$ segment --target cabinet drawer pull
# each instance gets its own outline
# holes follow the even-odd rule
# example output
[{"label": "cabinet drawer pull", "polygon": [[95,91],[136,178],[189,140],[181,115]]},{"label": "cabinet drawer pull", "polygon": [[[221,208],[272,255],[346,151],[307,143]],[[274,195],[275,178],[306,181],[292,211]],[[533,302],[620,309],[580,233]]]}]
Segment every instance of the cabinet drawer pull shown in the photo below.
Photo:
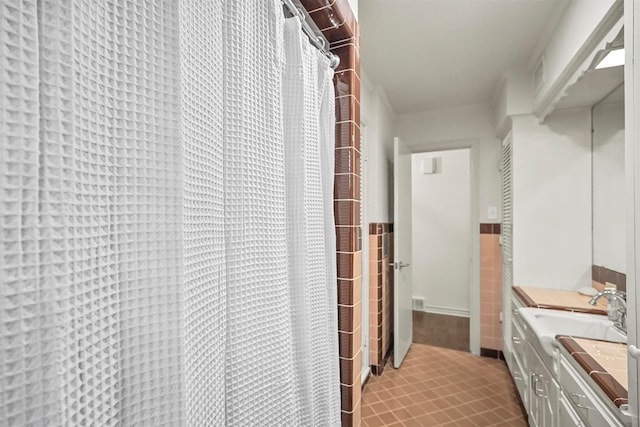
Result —
[{"label": "cabinet drawer pull", "polygon": [[515,344],[520,344],[521,342],[520,338],[518,337],[513,336],[512,338],[512,342]]},{"label": "cabinet drawer pull", "polygon": [[514,317],[518,317],[519,315],[518,309],[514,309],[513,308],[512,313]]},{"label": "cabinet drawer pull", "polygon": [[542,376],[538,374],[534,373],[532,373],[531,378],[531,385],[534,392],[535,396],[543,398],[546,398],[546,394],[544,389],[538,387],[538,382]]},{"label": "cabinet drawer pull", "polygon": [[586,397],[587,396],[576,393],[570,393],[570,396],[573,402],[577,404],[580,400],[586,398]]},{"label": "cabinet drawer pull", "polygon": [[579,403],[574,404],[579,408],[587,410],[591,409],[595,409],[594,408],[587,406],[585,406]]},{"label": "cabinet drawer pull", "polygon": [[586,396],[581,394],[575,393],[570,393],[570,395],[571,399],[576,406],[576,407],[587,410],[591,409],[595,409],[594,408],[584,405],[586,404],[581,403],[582,399],[586,400]]}]

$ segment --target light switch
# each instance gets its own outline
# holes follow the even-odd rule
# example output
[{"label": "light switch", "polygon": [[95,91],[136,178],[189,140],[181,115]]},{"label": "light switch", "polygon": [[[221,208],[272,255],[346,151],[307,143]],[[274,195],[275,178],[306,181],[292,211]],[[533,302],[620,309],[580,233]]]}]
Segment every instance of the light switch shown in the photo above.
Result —
[{"label": "light switch", "polygon": [[423,174],[432,174],[436,173],[436,159],[434,158],[427,158],[422,160],[422,163],[421,167]]},{"label": "light switch", "polygon": [[489,220],[497,220],[498,218],[498,211],[497,207],[493,206],[489,206],[488,209],[488,213],[487,215]]}]

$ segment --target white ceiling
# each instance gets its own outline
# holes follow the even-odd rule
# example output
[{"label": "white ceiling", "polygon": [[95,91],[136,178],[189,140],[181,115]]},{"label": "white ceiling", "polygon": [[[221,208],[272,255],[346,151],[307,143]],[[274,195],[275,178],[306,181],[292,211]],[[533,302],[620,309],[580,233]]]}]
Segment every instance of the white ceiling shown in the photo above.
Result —
[{"label": "white ceiling", "polygon": [[383,87],[395,112],[401,114],[434,109],[489,102],[503,72],[511,67],[527,65],[540,38],[548,35],[553,18],[563,10],[568,0],[364,0],[359,2],[359,16],[361,28],[361,65],[370,79]]}]

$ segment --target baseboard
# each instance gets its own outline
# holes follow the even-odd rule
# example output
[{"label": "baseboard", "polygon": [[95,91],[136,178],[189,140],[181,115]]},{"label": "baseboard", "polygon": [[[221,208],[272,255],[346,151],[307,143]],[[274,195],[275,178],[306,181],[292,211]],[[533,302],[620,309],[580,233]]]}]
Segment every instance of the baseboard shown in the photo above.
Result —
[{"label": "baseboard", "polygon": [[361,378],[361,385],[362,390],[364,390],[365,387],[370,378],[371,374],[371,370],[370,368],[365,368],[361,374],[361,377],[363,376],[365,377]]},{"label": "baseboard", "polygon": [[470,315],[468,310],[445,307],[425,305],[422,311],[429,313],[461,317],[469,318]]},{"label": "baseboard", "polygon": [[497,350],[484,348],[481,348],[481,353],[479,354],[483,357],[487,357],[492,358],[499,359],[506,362],[504,354],[501,350]]},{"label": "baseboard", "polygon": [[393,345],[394,339],[392,333],[390,336],[390,344],[388,349],[380,365],[370,365],[370,371],[371,375],[376,376],[381,376],[393,352]]},{"label": "baseboard", "polygon": [[390,334],[390,344],[384,357],[383,358],[382,364],[384,367],[387,363],[391,355],[393,350],[393,346],[394,338],[393,334]]}]

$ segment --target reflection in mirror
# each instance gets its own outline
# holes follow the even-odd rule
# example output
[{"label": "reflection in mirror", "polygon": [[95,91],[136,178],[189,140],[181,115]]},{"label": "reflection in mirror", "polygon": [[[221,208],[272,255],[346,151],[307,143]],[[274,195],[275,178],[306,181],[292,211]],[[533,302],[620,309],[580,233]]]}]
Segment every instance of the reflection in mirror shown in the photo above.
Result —
[{"label": "reflection in mirror", "polygon": [[622,85],[592,107],[592,169],[593,251],[593,280],[602,284],[606,282],[615,283],[620,290],[626,290],[625,194],[624,125],[624,85]]}]

